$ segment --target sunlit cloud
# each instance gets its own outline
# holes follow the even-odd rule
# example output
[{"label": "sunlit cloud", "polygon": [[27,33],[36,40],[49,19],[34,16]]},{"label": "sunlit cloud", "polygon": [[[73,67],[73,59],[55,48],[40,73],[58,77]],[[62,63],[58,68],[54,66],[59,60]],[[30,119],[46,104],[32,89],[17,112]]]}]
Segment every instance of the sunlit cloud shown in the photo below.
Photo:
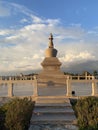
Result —
[{"label": "sunlit cloud", "polygon": [[[1,69],[0,75],[14,71],[12,72],[14,73],[19,72],[28,71],[32,70],[32,72],[37,69],[41,69],[41,65],[40,64],[44,58],[44,51],[48,46],[48,38],[50,33],[52,32],[54,36],[54,45],[58,50],[58,57],[63,64],[62,67],[67,71],[68,69],[68,71],[73,69],[72,65],[74,66],[79,64],[90,63],[91,63],[91,69],[93,70],[95,66],[92,61],[96,62],[98,59],[97,54],[98,50],[97,37],[95,34],[98,34],[98,30],[90,30],[86,31],[82,26],[81,28],[81,24],[70,25],[66,27],[64,27],[60,19],[52,19],[48,18],[48,19],[40,17],[30,10],[23,6],[13,3],[8,3],[4,2],[7,8],[6,9],[2,7],[1,9],[6,11],[8,8],[9,12],[9,17],[10,15],[15,15],[13,14],[18,15],[20,11],[22,16],[23,13],[24,17],[23,18],[21,17],[19,21],[19,25],[21,24],[22,26],[17,26],[15,24],[15,28],[10,27],[8,28],[0,29],[0,61],[1,65],[0,66],[0,71]],[[14,10],[12,14],[11,14],[10,10]],[[81,70],[85,69],[83,65]],[[79,71],[79,69],[76,70]],[[2,14],[3,16],[3,11]]]},{"label": "sunlit cloud", "polygon": [[29,23],[28,19],[24,18],[20,20],[20,23]]},{"label": "sunlit cloud", "polygon": [[74,52],[68,53],[64,56],[66,57],[61,57],[61,60],[68,63],[69,61],[69,63],[72,62],[79,61],[77,62],[90,60],[95,60],[95,56],[91,54],[91,53],[86,51],[82,52],[79,52],[79,53],[72,51]]}]

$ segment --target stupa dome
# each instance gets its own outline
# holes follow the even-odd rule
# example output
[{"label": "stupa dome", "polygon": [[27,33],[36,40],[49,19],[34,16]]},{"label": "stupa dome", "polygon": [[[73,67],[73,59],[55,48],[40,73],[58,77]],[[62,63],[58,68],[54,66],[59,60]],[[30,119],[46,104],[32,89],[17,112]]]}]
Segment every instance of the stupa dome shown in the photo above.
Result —
[{"label": "stupa dome", "polygon": [[49,44],[48,49],[45,50],[45,57],[56,57],[57,53],[57,51],[54,47],[53,42],[53,35],[51,33],[49,39]]}]

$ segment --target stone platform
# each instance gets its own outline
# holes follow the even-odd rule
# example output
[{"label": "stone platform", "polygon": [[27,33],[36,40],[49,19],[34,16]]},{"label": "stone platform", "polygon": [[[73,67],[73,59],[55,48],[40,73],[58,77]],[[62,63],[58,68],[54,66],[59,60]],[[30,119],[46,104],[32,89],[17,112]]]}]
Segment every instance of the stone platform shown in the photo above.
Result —
[{"label": "stone platform", "polygon": [[37,88],[38,94],[38,96],[47,96],[45,97],[50,96],[65,96],[66,94],[66,90],[67,92],[66,87],[67,86],[38,86]]}]

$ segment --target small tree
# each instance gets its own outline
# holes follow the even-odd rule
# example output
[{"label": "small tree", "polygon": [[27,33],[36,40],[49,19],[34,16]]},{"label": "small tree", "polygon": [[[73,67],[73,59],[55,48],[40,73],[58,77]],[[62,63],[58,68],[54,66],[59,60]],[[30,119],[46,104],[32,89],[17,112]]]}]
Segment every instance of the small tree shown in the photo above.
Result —
[{"label": "small tree", "polygon": [[13,99],[13,100],[9,102],[9,106],[7,111],[6,114],[5,123],[6,127],[10,130],[27,130],[29,126],[30,120],[34,106],[34,102],[30,101],[32,100],[27,98],[22,99],[17,98]]},{"label": "small tree", "polygon": [[98,130],[98,98],[94,97],[89,97],[82,99],[78,100],[78,101],[75,108],[77,113],[78,121],[79,126],[81,130],[83,129],[84,130]]},{"label": "small tree", "polygon": [[95,69],[93,72],[94,77],[95,76],[97,76],[98,74],[98,73]]}]

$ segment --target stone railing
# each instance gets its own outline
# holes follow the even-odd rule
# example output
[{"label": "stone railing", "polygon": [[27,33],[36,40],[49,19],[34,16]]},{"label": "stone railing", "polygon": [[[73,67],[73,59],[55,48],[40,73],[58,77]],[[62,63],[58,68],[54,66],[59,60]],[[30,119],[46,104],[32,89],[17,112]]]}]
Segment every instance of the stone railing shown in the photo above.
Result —
[{"label": "stone railing", "polygon": [[67,79],[74,80],[92,80],[97,79],[98,81],[98,76],[67,76]]},{"label": "stone railing", "polygon": [[[38,96],[38,87],[37,89],[38,85],[38,80],[36,76],[0,76],[0,84],[7,84],[8,88],[8,96],[10,97],[14,96],[13,93],[14,84],[17,83],[31,83],[33,87],[32,89],[33,93],[32,97],[33,96]],[[66,85],[66,96],[72,96],[72,87],[71,87],[73,82],[79,82],[77,83],[83,82],[83,83],[87,82],[91,82],[92,86],[92,94],[90,95],[95,96],[97,93],[96,89],[97,90],[98,77],[92,76],[72,76],[68,75],[65,77]]]},{"label": "stone railing", "polygon": [[14,96],[13,91],[15,82],[16,83],[31,83],[33,87],[32,86],[33,90],[32,88],[33,94],[32,96],[37,96],[37,80],[36,76],[0,76],[0,84],[7,84],[8,88],[8,97],[13,97]]},{"label": "stone railing", "polygon": [[92,94],[90,95],[94,96],[98,95],[97,92],[97,86],[98,80],[98,76],[67,76],[66,79],[67,90],[67,94],[65,95],[70,96],[72,95],[72,89],[71,84],[74,82],[80,83],[82,81],[84,83],[91,82],[92,86]]},{"label": "stone railing", "polygon": [[0,76],[0,81],[5,80],[34,80],[36,78],[33,76]]}]

